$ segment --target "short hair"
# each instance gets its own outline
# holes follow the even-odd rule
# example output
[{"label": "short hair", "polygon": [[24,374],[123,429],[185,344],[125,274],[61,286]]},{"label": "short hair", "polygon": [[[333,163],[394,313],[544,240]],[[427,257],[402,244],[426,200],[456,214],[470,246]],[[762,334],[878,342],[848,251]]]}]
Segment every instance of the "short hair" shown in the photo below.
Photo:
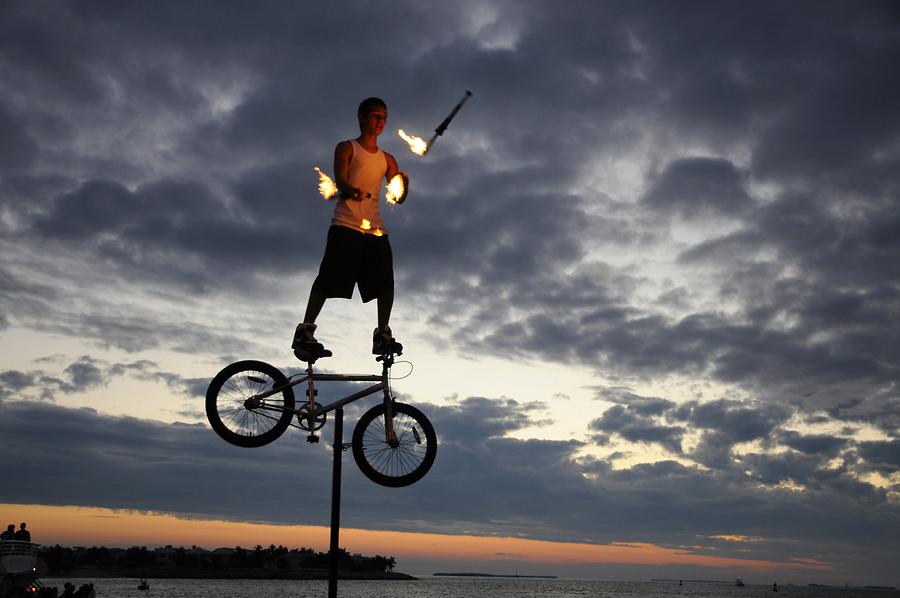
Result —
[{"label": "short hair", "polygon": [[358,115],[363,116],[367,115],[370,112],[377,107],[387,109],[386,103],[381,99],[377,97],[369,97],[361,102],[358,108]]}]

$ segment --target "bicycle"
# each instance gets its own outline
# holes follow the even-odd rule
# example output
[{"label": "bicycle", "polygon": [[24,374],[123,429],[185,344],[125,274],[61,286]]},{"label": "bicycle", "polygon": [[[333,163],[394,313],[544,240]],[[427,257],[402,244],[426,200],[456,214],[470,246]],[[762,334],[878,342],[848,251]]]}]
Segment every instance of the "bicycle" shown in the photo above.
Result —
[{"label": "bicycle", "polygon": [[[218,373],[208,387],[206,398],[206,413],[213,430],[224,440],[239,447],[252,448],[264,446],[279,438],[290,426],[310,432],[308,442],[319,442],[316,432],[325,425],[328,413],[355,401],[379,392],[384,393],[382,403],[371,408],[361,416],[355,427],[350,445],[356,462],[363,474],[375,483],[390,487],[407,486],[421,479],[433,465],[437,449],[437,440],[433,426],[424,414],[413,406],[395,401],[390,388],[390,369],[394,363],[394,354],[384,354],[376,358],[382,365],[382,375],[354,375],[313,373],[314,360],[308,361],[305,375],[297,374],[287,377],[278,368],[262,361],[248,360],[232,363]],[[371,382],[375,384],[323,406],[314,400],[319,392],[315,387],[315,381]],[[307,400],[296,408],[293,387],[305,383]]]}]

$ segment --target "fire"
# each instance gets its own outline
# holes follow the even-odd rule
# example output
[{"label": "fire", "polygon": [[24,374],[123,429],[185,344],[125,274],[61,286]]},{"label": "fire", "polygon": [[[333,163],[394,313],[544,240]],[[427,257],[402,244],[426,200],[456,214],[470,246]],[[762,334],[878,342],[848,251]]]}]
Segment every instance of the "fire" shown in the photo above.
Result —
[{"label": "fire", "polygon": [[407,142],[412,152],[420,156],[423,156],[427,150],[427,143],[421,138],[416,136],[408,135],[401,129],[398,132],[399,136]]},{"label": "fire", "polygon": [[404,185],[402,176],[398,173],[389,182],[386,187],[385,199],[390,204],[396,204],[399,199],[404,195]]},{"label": "fire", "polygon": [[316,166],[314,169],[319,175],[319,182],[318,186],[319,192],[325,199],[330,199],[335,196],[338,190],[333,180]]},{"label": "fire", "polygon": [[[371,231],[372,227],[371,222],[367,219],[362,219],[360,226],[361,229],[365,231]],[[385,233],[379,228],[376,228],[371,234],[375,236],[381,236]]]}]

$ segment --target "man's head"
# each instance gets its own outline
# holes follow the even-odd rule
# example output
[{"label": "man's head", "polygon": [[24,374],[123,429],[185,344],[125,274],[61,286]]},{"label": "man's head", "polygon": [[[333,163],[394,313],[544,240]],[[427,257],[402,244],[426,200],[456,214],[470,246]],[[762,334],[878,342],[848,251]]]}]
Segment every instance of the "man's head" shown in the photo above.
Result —
[{"label": "man's head", "polygon": [[20,529],[24,530],[26,528],[26,524],[27,523],[23,522],[21,523],[20,524]]},{"label": "man's head", "polygon": [[9,524],[7,528],[7,531],[14,531],[15,529],[15,528],[14,524]]},{"label": "man's head", "polygon": [[362,101],[358,108],[358,119],[361,132],[377,135],[383,131],[387,118],[387,108],[385,102],[379,98],[375,97],[371,97]]}]

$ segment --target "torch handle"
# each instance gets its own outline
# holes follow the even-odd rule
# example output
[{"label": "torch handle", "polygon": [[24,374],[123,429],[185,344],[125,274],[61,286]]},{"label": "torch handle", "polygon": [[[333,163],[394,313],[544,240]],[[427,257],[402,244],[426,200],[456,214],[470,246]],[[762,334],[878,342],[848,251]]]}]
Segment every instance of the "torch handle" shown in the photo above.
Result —
[{"label": "torch handle", "polygon": [[456,105],[450,113],[444,120],[435,130],[436,136],[442,135],[451,121],[464,104],[472,95],[471,91],[466,90],[465,94],[461,101]]}]

